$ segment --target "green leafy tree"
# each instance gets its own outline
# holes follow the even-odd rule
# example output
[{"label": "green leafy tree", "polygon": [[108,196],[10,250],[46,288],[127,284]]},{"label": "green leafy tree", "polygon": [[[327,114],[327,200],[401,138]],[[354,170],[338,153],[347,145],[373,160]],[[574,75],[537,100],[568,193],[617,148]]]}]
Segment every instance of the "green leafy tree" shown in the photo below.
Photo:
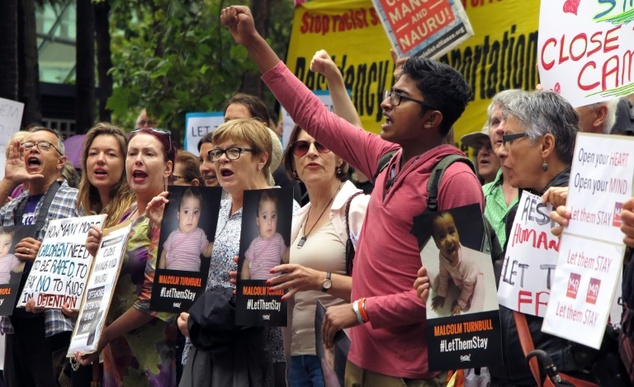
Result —
[{"label": "green leafy tree", "polygon": [[[245,3],[217,0],[110,0],[112,20],[111,24],[113,67],[111,71],[114,84],[112,96],[108,101],[108,105],[119,124],[131,129],[141,108],[146,108],[151,116],[159,119],[161,126],[182,132],[186,112],[220,110],[233,93],[253,85],[243,85],[244,74],[256,74],[257,70],[244,49],[234,43],[229,32],[219,23],[219,16],[222,9],[228,5]],[[269,30],[272,44],[280,54],[284,55],[288,41],[293,10],[291,0],[267,0],[266,16],[275,15],[274,19],[263,24]],[[268,95],[267,99],[272,105],[273,98]]]}]

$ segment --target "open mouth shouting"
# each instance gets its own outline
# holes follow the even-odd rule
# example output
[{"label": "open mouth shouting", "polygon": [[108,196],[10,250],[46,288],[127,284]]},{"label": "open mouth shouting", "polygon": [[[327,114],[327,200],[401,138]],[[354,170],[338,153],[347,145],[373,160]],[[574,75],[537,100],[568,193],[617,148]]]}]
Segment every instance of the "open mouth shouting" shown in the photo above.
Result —
[{"label": "open mouth shouting", "polygon": [[135,183],[140,184],[138,183],[143,183],[148,177],[147,173],[141,170],[134,170],[132,174],[132,181]]}]

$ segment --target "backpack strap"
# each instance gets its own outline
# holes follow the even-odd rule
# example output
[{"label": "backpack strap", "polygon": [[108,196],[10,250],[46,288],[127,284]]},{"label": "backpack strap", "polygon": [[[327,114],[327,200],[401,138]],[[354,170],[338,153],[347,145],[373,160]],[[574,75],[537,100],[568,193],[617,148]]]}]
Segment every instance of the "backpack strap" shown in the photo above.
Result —
[{"label": "backpack strap", "polygon": [[441,161],[437,163],[432,172],[427,187],[428,196],[427,203],[427,207],[432,211],[437,211],[438,207],[438,194],[439,184],[446,169],[453,163],[458,161],[466,164],[475,172],[475,168],[472,162],[466,157],[455,154],[452,154],[444,157]]},{"label": "backpack strap", "polygon": [[356,196],[363,194],[364,193],[361,191],[356,192],[348,198],[345,204],[345,219],[347,236],[348,238],[346,244],[346,275],[350,276],[352,273],[352,269],[355,252],[354,246],[350,240],[350,235],[349,214],[351,202]]},{"label": "backpack strap", "polygon": [[382,155],[379,160],[377,164],[377,169],[374,175],[373,176],[372,182],[375,182],[377,177],[387,166],[392,157],[396,152],[396,150],[393,150]]}]

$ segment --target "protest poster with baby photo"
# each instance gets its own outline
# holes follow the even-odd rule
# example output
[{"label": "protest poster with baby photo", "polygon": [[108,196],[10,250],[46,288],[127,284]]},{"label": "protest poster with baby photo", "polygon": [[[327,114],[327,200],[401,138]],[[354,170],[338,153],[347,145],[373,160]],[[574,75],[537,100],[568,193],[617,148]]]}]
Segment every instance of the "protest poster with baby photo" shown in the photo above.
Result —
[{"label": "protest poster with baby photo", "polygon": [[24,238],[35,236],[35,225],[29,225],[27,226],[10,226],[0,227],[0,316],[10,316],[13,312],[22,278],[29,273],[31,267],[31,263],[18,259],[15,254],[16,245]]},{"label": "protest poster with baby photo", "polygon": [[51,220],[47,227],[46,233],[18,301],[17,307],[25,307],[28,300],[34,298],[36,307],[58,309],[65,305],[74,310],[78,310],[83,296],[86,284],[93,262],[93,258],[86,248],[86,241],[88,232],[92,226],[102,227],[107,215],[93,215],[91,216]]},{"label": "protest poster with baby photo", "polygon": [[176,312],[187,311],[197,297],[201,295],[205,290],[213,247],[222,192],[221,187],[171,186],[168,189],[169,194],[162,221],[156,270],[150,308],[156,311]]},{"label": "protest poster with baby photo", "polygon": [[427,325],[427,337],[429,356],[429,369],[435,371],[486,366],[501,363],[501,348],[499,314],[495,281],[491,256],[487,251],[489,247],[485,235],[482,213],[478,204],[474,204],[441,211],[426,211],[415,218],[412,232],[418,239],[422,264],[427,270],[430,283],[430,289],[426,307]]},{"label": "protest poster with baby photo", "polygon": [[287,320],[287,302],[282,300],[284,290],[272,291],[265,281],[279,274],[270,273],[272,268],[288,261],[293,203],[293,194],[292,187],[260,190],[245,191],[241,233],[236,294],[236,325],[263,326],[286,326]]},{"label": "protest poster with baby photo", "polygon": [[103,230],[103,235],[94,260],[94,264],[89,276],[77,321],[75,325],[66,357],[74,357],[75,352],[92,353],[96,351],[106,321],[107,315],[121,269],[131,228],[131,222],[127,221],[114,227]]}]

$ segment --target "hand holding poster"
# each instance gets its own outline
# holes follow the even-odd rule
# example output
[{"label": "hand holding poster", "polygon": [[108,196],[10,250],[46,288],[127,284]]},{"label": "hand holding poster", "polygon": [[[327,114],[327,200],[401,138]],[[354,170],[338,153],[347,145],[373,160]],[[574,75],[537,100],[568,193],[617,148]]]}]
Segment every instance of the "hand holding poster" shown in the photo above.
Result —
[{"label": "hand holding poster", "polygon": [[288,262],[288,247],[290,243],[290,233],[293,203],[292,192],[292,187],[245,191],[242,222],[236,293],[236,325],[261,326],[286,326],[287,320],[287,302],[283,300],[284,290],[272,292],[265,281],[274,276],[271,272],[272,267]]},{"label": "hand holding poster", "polygon": [[538,44],[538,62],[541,82],[545,89],[559,92],[575,107],[586,105],[634,93],[633,45],[634,39],[634,3],[630,1],[595,1],[551,0],[541,2]]},{"label": "hand holding poster", "polygon": [[473,31],[461,2],[456,0],[408,1],[373,0],[374,5],[393,46],[397,51],[399,57],[418,55],[429,58],[438,58],[473,35]]},{"label": "hand holding poster", "polygon": [[17,305],[19,307],[24,307],[29,299],[35,298],[35,307],[59,309],[63,305],[69,305],[70,309],[78,310],[85,288],[87,278],[92,266],[93,258],[86,249],[85,244],[88,232],[93,224],[101,227],[107,215],[94,215],[84,217],[60,219],[50,221],[44,238],[30,272]]},{"label": "hand holding poster", "polygon": [[470,368],[498,364],[501,360],[500,324],[494,273],[490,254],[484,253],[484,228],[481,211],[479,205],[475,204],[443,211],[426,211],[415,219],[412,232],[417,238],[421,247],[420,253],[422,264],[426,267],[430,286],[429,296],[427,300],[427,336],[430,370],[447,370],[459,368]]},{"label": "hand holding poster", "polygon": [[607,321],[613,304],[612,300],[618,287],[624,252],[623,235],[620,229],[620,213],[624,202],[631,196],[634,171],[634,158],[631,152],[634,142],[631,138],[579,133],[577,137],[571,174],[567,203],[572,215],[568,226],[563,231],[558,262],[549,303],[542,330],[549,333],[598,349],[601,345]]},{"label": "hand holding poster", "polygon": [[499,304],[522,313],[543,317],[549,300],[553,272],[556,264],[559,250],[559,240],[550,232],[553,226],[549,217],[552,206],[543,204],[541,198],[537,196],[524,191],[520,199],[516,216],[507,243],[507,248],[498,289]]},{"label": "hand holding poster", "polygon": [[82,304],[68,350],[67,357],[74,357],[75,352],[92,353],[96,351],[106,319],[109,307],[120,271],[131,228],[131,223],[127,222],[118,226],[104,230],[102,239],[94,261],[94,265],[87,282]]}]

